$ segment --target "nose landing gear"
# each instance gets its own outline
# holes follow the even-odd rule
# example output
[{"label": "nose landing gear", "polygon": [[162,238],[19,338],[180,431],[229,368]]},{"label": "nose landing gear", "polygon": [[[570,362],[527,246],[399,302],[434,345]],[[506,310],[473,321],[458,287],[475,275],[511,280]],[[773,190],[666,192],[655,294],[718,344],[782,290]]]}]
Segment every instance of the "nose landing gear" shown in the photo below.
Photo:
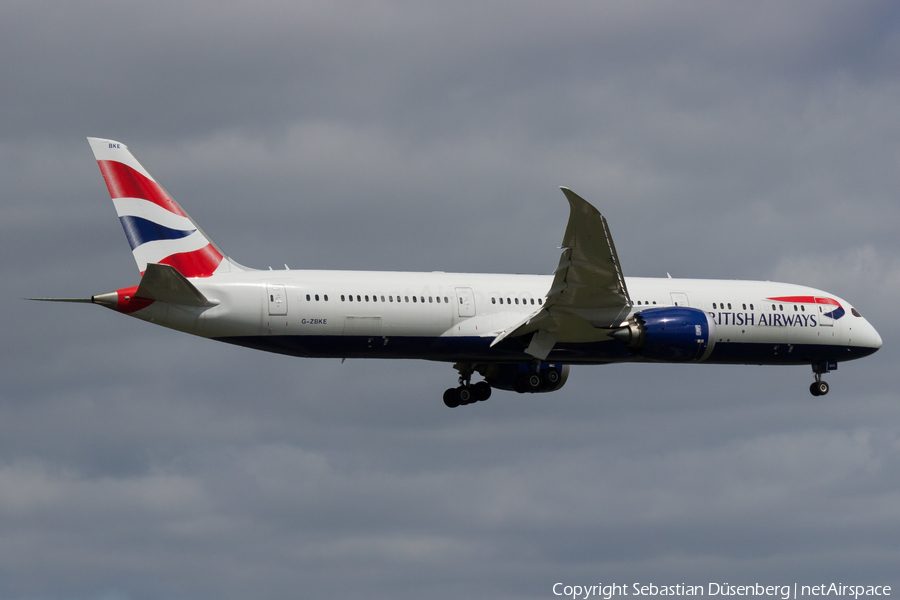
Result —
[{"label": "nose landing gear", "polygon": [[816,363],[811,366],[814,374],[815,380],[810,386],[810,393],[815,397],[826,395],[829,390],[829,386],[826,382],[822,380],[822,375],[836,369],[837,367],[837,363],[832,361],[825,361],[821,363]]},{"label": "nose landing gear", "polygon": [[817,375],[817,381],[813,382],[810,386],[810,393],[814,396],[821,396],[827,394],[829,390],[829,386],[826,381],[821,381],[820,376],[821,375]]}]

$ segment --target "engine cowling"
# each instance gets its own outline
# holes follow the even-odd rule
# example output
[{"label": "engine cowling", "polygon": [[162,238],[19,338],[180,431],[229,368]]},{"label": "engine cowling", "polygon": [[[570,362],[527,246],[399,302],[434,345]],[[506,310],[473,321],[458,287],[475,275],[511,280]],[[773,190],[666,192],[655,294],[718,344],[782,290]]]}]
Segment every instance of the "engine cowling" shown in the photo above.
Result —
[{"label": "engine cowling", "polygon": [[637,354],[648,360],[671,362],[698,362],[708,358],[715,344],[715,323],[709,315],[702,310],[686,307],[661,307],[644,309],[636,313],[619,329],[613,333],[613,337],[623,342]]},{"label": "engine cowling", "polygon": [[558,390],[566,383],[569,373],[569,365],[547,364],[541,365],[540,370],[536,372],[533,366],[527,363],[520,364],[489,364],[483,370],[479,370],[486,380],[493,388],[524,393],[544,393]]}]

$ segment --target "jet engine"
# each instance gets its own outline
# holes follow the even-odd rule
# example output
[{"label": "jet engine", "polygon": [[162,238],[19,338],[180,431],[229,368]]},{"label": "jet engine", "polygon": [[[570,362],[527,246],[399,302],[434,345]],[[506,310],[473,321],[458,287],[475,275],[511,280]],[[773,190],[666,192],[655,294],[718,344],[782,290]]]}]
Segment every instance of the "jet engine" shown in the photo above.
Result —
[{"label": "jet engine", "polygon": [[648,360],[668,362],[698,362],[707,358],[712,351],[715,343],[715,323],[709,315],[702,310],[686,307],[662,307],[645,309],[636,313],[611,335],[622,342],[636,354]]},{"label": "jet engine", "polygon": [[569,365],[543,364],[537,371],[531,364],[524,363],[520,364],[490,364],[479,370],[491,387],[521,393],[542,393],[555,391],[561,388],[567,380],[569,373]]}]

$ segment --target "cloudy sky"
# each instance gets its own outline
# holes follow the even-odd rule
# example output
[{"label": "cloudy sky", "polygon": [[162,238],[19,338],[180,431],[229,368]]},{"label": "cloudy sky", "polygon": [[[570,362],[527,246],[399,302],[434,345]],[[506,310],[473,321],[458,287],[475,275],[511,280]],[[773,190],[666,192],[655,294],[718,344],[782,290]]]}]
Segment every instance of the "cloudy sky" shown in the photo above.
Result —
[{"label": "cloudy sky", "polygon": [[[890,310],[900,289],[900,5],[887,2],[304,2],[11,2],[0,4],[0,207],[2,374],[0,381],[0,597],[13,599],[552,598],[553,583],[813,583],[900,584],[900,420],[897,319]],[[635,365],[573,368],[568,384],[555,394],[528,396],[497,392],[490,401],[450,411],[440,397],[457,379],[450,365],[406,362],[293,360],[193,338],[94,306],[27,303],[24,296],[87,296],[137,284],[137,271],[85,136],[122,140],[230,256],[249,266],[548,273],[555,268],[568,210],[558,185],[574,188],[608,217],[626,275],[786,280],[816,286],[848,299],[881,331],[885,348],[828,376],[831,394],[813,399],[809,368]]]}]

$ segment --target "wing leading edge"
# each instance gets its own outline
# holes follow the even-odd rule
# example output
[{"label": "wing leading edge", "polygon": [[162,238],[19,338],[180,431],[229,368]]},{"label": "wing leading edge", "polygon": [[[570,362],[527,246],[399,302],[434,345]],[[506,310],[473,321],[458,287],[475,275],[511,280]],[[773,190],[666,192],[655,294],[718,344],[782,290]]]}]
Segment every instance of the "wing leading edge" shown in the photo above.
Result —
[{"label": "wing leading edge", "polygon": [[606,340],[628,315],[632,305],[607,221],[594,206],[567,188],[560,187],[570,205],[570,216],[561,247],[563,251],[544,306],[522,321],[502,332],[493,340],[492,346],[509,337],[520,337],[534,332],[526,352],[538,359],[545,359],[557,342],[586,342]]}]

